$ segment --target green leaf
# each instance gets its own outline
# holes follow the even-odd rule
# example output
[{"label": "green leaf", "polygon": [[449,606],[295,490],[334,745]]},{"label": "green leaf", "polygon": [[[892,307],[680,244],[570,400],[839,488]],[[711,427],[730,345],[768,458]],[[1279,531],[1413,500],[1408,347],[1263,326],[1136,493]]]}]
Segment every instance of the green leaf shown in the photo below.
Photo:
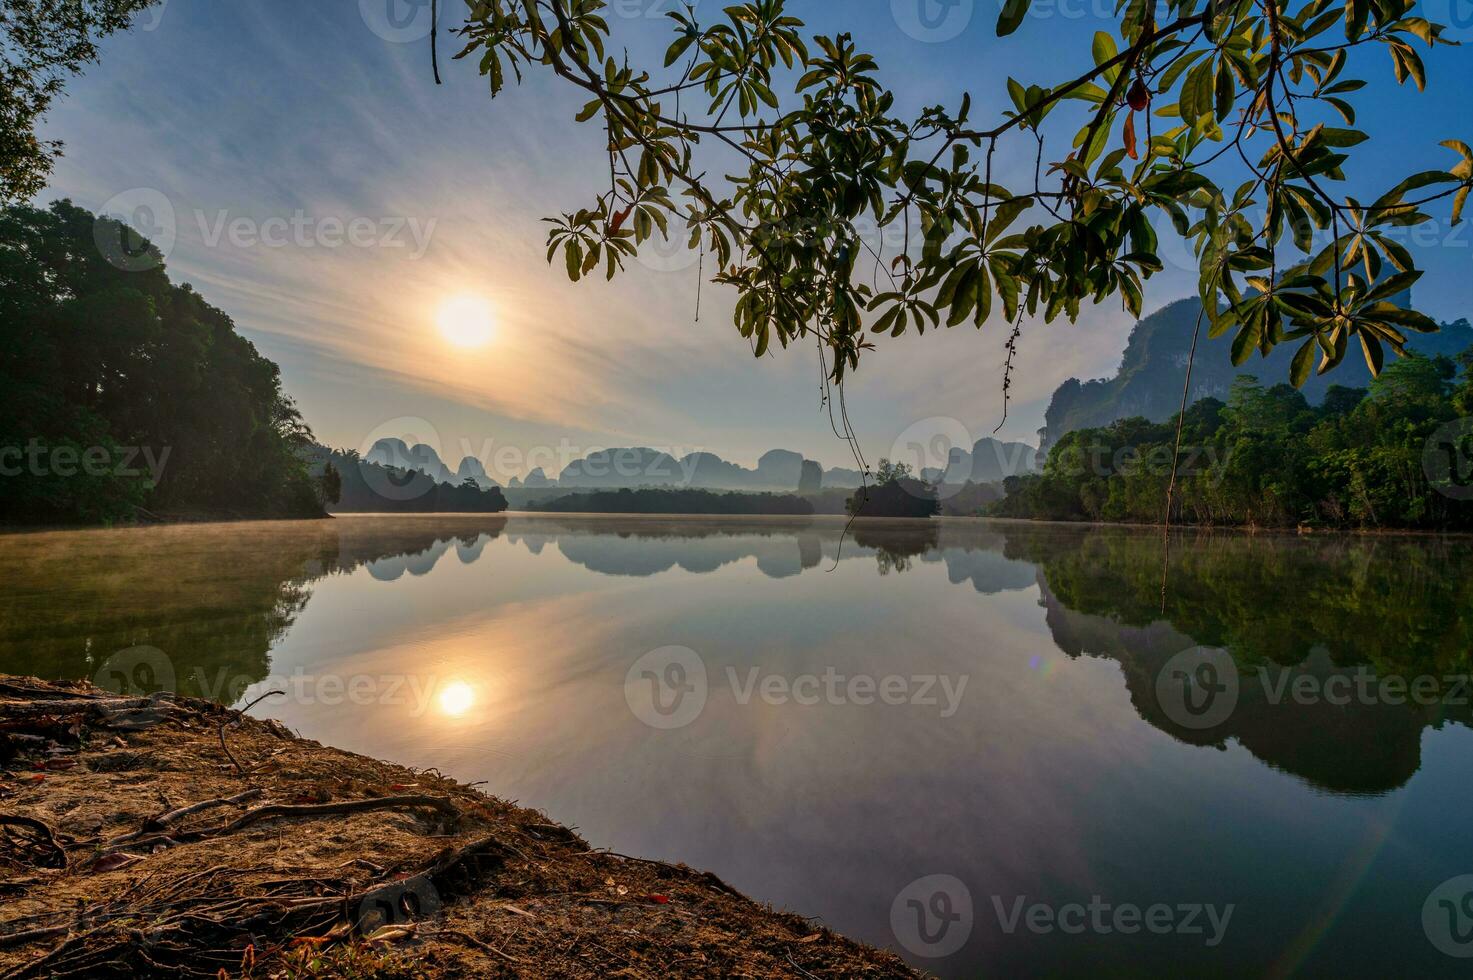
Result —
[{"label": "green leaf", "polygon": [[691,45],[696,39],[696,35],[692,33],[687,33],[680,36],[672,43],[667,51],[664,63],[666,67],[672,65]]},{"label": "green leaf", "polygon": [[991,244],[1008,228],[1018,215],[1032,206],[1033,198],[1015,198],[1002,203],[994,208],[992,216],[987,225],[987,234],[984,244]]},{"label": "green leaf", "polygon": [[1031,4],[1031,0],[1006,0],[998,19],[996,29],[997,36],[1002,37],[1014,33],[1026,15]]},{"label": "green leaf", "polygon": [[1158,91],[1163,92],[1170,91],[1182,73],[1189,69],[1197,59],[1207,52],[1203,50],[1194,50],[1183,55],[1168,67],[1160,77]]},{"label": "green leaf", "polygon": [[1231,70],[1228,66],[1228,61],[1224,58],[1219,63],[1216,75],[1215,86],[1216,117],[1219,121],[1225,120],[1231,111],[1236,91],[1236,83]]},{"label": "green leaf", "polygon": [[[1114,39],[1108,32],[1100,31],[1095,33],[1092,44],[1092,56],[1097,67],[1106,63],[1118,55],[1118,50]],[[1105,72],[1103,77],[1112,84],[1119,73],[1119,65]]]},{"label": "green leaf", "polygon": [[1026,100],[1026,90],[1017,80],[1010,77],[1007,81],[1007,89],[1015,107],[1020,114],[1026,111],[1028,107]]},{"label": "green leaf", "polygon": [[1232,364],[1238,366],[1244,363],[1260,341],[1262,332],[1262,315],[1256,309],[1248,321],[1241,326],[1232,343],[1230,355]]},{"label": "green leaf", "polygon": [[1194,123],[1209,110],[1212,104],[1213,78],[1211,62],[1203,62],[1192,69],[1188,74],[1182,89],[1180,104],[1181,117],[1185,122]]},{"label": "green leaf", "polygon": [[979,265],[975,263],[968,263],[954,295],[946,325],[950,327],[961,323],[971,313],[976,301]]},{"label": "green leaf", "polygon": [[1291,363],[1290,376],[1291,383],[1296,389],[1302,388],[1309,375],[1313,362],[1313,355],[1317,347],[1317,343],[1314,337],[1310,337],[1300,347],[1294,356]]},{"label": "green leaf", "polygon": [[1383,366],[1384,354],[1379,340],[1368,336],[1366,332],[1362,331],[1358,334],[1365,358],[1373,377],[1379,377]]}]

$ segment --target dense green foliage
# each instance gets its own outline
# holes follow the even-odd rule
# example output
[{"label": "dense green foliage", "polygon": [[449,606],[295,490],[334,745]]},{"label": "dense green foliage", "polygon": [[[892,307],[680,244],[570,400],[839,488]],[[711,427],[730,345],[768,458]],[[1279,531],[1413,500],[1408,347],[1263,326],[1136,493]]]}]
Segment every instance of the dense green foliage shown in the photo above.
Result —
[{"label": "dense green foliage", "polygon": [[[1391,364],[1364,390],[1332,386],[1318,408],[1287,384],[1264,387],[1247,375],[1234,383],[1226,402],[1204,398],[1186,411],[1172,518],[1174,522],[1235,525],[1418,528],[1473,528],[1473,501],[1461,499],[1469,454],[1451,442],[1444,448],[1463,455],[1457,472],[1434,480],[1424,465],[1426,456],[1473,406],[1473,351],[1458,358],[1410,356]],[[1157,523],[1163,519],[1176,435],[1175,425],[1131,417],[1103,428],[1076,430],[1065,435],[1050,451],[1043,473],[1006,480],[1007,497],[989,509],[994,516]]]},{"label": "dense green foliage", "polygon": [[0,0],[0,203],[24,200],[41,190],[62,147],[58,142],[38,140],[34,130],[67,80],[96,58],[98,41],[110,33],[127,27],[135,14],[160,0]]},{"label": "dense green foliage", "polygon": [[882,458],[876,470],[874,483],[860,488],[848,499],[847,510],[852,516],[863,517],[929,518],[941,512],[935,485],[912,476],[909,464],[892,462]]},{"label": "dense green foliage", "polygon": [[[1075,429],[1103,427],[1121,419],[1138,416],[1157,422],[1176,418],[1181,405],[1184,377],[1201,309],[1198,298],[1175,301],[1139,320],[1131,331],[1117,370],[1109,377],[1081,381],[1072,377],[1057,387],[1048,405],[1039,443],[1045,452],[1064,434]],[[1224,399],[1239,373],[1252,373],[1267,386],[1291,380],[1292,352],[1288,347],[1277,347],[1269,356],[1242,368],[1234,366],[1228,356],[1229,338],[1200,337],[1191,373],[1190,402],[1206,397]],[[1473,344],[1473,328],[1465,319],[1454,323],[1442,323],[1437,333],[1411,336],[1406,349],[1431,357],[1440,354],[1452,357]],[[1330,385],[1367,388],[1373,376],[1361,360],[1351,359],[1329,374],[1310,377],[1301,388],[1310,404],[1321,404]],[[1410,305],[1410,296],[1397,299],[1398,306]]]},{"label": "dense green foliage", "polygon": [[493,486],[484,489],[470,478],[457,485],[438,481],[420,470],[387,466],[360,458],[356,452],[326,451],[313,449],[312,455],[318,464],[328,463],[325,498],[330,509],[337,512],[398,513],[493,513],[507,510],[508,504],[500,489]]},{"label": "dense green foliage", "polygon": [[[1402,354],[1407,332],[1436,330],[1432,320],[1389,301],[1419,277],[1411,254],[1388,233],[1429,219],[1421,207],[1443,201],[1456,224],[1473,183],[1473,150],[1457,138],[1443,141],[1449,168],[1392,176],[1364,203],[1337,187],[1353,169],[1354,148],[1372,135],[1354,127],[1368,68],[1424,88],[1427,78],[1419,48],[1447,43],[1411,0],[1189,0],[1120,4],[1113,31],[1100,31],[1061,79],[1032,84],[1008,78],[1006,94],[973,102],[971,94],[900,117],[875,60],[847,33],[811,36],[780,0],[733,3],[702,24],[694,6],[670,13],[673,37],[662,65],[646,65],[620,47],[601,0],[469,0],[463,57],[474,55],[494,97],[510,75],[542,66],[589,98],[577,118],[606,130],[609,171],[591,205],[550,220],[548,260],[561,258],[574,281],[602,267],[610,277],[657,232],[707,250],[713,280],[736,288],[735,324],[760,357],[772,343],[814,342],[828,352],[832,377],[841,382],[874,335],[1003,318],[1018,332],[1026,315],[1052,320],[1116,295],[1139,316],[1143,279],[1162,268],[1152,219],[1167,217],[1196,253],[1211,337],[1232,333],[1232,362],[1293,342],[1292,383],[1339,365],[1354,345],[1377,373],[1387,348]],[[996,33],[1010,36],[1025,20],[1032,0],[1007,0]],[[1017,186],[999,184],[1021,158],[1038,163]],[[898,254],[884,254],[885,229],[904,239]]]},{"label": "dense green foliage", "polygon": [[959,487],[949,486],[941,488],[939,492],[941,513],[947,516],[977,516],[983,514],[988,506],[1002,498],[1001,481],[986,483],[968,481]]},{"label": "dense green foliage", "polygon": [[667,514],[808,515],[813,513],[813,505],[806,500],[791,494],[720,492],[704,489],[625,488],[616,490],[569,494],[530,504],[529,509],[548,512],[581,513]]},{"label": "dense green foliage", "polygon": [[6,519],[37,522],[126,520],[140,513],[257,517],[322,515],[317,489],[301,456],[311,434],[282,388],[277,366],[237,333],[230,318],[186,285],[171,285],[156,251],[151,269],[129,272],[109,262],[97,242],[125,234],[110,218],[99,218],[63,200],[44,210],[17,205],[0,210],[0,494]]}]

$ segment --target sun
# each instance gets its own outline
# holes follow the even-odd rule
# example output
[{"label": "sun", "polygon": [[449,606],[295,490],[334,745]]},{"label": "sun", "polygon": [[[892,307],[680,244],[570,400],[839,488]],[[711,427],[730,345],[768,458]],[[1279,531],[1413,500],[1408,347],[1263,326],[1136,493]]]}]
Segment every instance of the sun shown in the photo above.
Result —
[{"label": "sun", "polygon": [[491,340],[495,324],[494,310],[490,302],[481,296],[470,294],[462,294],[446,300],[439,309],[436,320],[437,326],[443,338],[454,346],[465,349],[479,348]]}]

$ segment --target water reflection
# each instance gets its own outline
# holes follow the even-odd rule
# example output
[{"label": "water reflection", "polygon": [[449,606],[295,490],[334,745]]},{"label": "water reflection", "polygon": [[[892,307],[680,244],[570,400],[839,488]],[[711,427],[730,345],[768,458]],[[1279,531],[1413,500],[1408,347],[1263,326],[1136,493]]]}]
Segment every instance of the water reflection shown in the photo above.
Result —
[{"label": "water reflection", "polygon": [[[91,678],[110,661],[128,678],[157,651],[182,691],[228,701],[281,686],[290,694],[257,707],[314,739],[487,783],[489,791],[540,807],[609,847],[707,866],[750,893],[881,944],[893,944],[891,901],[919,876],[944,873],[970,884],[979,922],[972,940],[954,958],[920,964],[943,974],[1161,971],[1187,956],[1211,973],[1444,970],[1421,936],[1416,914],[1432,885],[1473,868],[1473,847],[1459,818],[1473,803],[1468,704],[1291,696],[1301,679],[1322,696],[1343,682],[1469,674],[1473,626],[1469,548],[1437,539],[1188,536],[1175,546],[1167,606],[1161,611],[1159,538],[1136,530],[967,522],[844,524],[820,519],[637,519],[515,515],[398,517],[0,536],[0,672]],[[1227,939],[1209,958],[1188,938],[1003,934],[992,920],[992,901],[1087,901],[1096,893],[1118,902],[1215,901],[1241,905]],[[626,673],[639,658],[668,647],[691,650],[709,683],[695,717],[667,731],[641,721],[626,700]],[[1177,657],[1216,650],[1239,682],[1232,711],[1203,728],[1162,699]],[[954,702],[824,696],[805,704],[800,693],[828,678],[895,678],[913,695],[927,676],[950,682]]]},{"label": "water reflection", "polygon": [[[1473,642],[1473,588],[1467,548],[1437,539],[1303,539],[1203,534],[1189,537],[1177,550],[1165,612],[1161,611],[1159,542],[1151,534],[1119,528],[1080,529],[998,522],[865,522],[846,535],[840,522],[778,519],[607,519],[479,516],[336,520],[23,535],[0,538],[0,575],[16,586],[0,604],[0,671],[54,677],[91,677],[115,650],[157,648],[169,658],[184,692],[231,701],[271,673],[271,652],[283,641],[321,580],[362,570],[379,583],[426,577],[452,552],[461,565],[475,565],[497,538],[539,557],[549,545],[569,563],[606,577],[648,577],[676,570],[701,576],[747,561],[767,579],[822,574],[842,562],[869,565],[881,576],[911,572],[917,563],[944,565],[947,581],[986,596],[1035,588],[1053,644],[1069,658],[1103,657],[1119,665],[1138,717],[1186,744],[1219,746],[1234,739],[1261,760],[1329,791],[1379,793],[1404,785],[1419,767],[1421,731],[1451,720],[1469,723],[1469,690],[1446,689],[1448,703],[1390,703],[1358,696],[1345,703],[1288,696],[1303,676],[1333,691],[1331,678],[1436,677],[1467,675]],[[1162,710],[1157,684],[1167,660],[1198,645],[1227,651],[1244,679],[1232,717],[1204,731],[1183,726]],[[439,694],[445,715],[470,712],[476,698],[470,685],[458,680]]]}]

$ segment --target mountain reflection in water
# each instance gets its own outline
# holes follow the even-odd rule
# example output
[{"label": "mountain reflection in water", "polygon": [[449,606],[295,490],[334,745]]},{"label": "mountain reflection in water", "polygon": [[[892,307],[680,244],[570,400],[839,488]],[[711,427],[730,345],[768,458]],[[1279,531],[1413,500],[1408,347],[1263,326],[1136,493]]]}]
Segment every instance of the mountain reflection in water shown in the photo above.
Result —
[{"label": "mountain reflection in water", "polygon": [[[1067,902],[1102,893],[1147,904],[1157,896],[1240,902],[1241,909],[1208,972],[1450,966],[1420,959],[1420,898],[1443,877],[1473,870],[1473,844],[1453,826],[1471,805],[1467,690],[1434,704],[1413,699],[1292,697],[1302,678],[1317,692],[1394,678],[1466,676],[1473,644],[1473,559],[1464,541],[1185,533],[1174,542],[1167,601],[1162,610],[1160,536],[1147,530],[967,521],[844,523],[827,519],[655,518],[508,515],[380,517],[0,536],[0,672],[87,679],[140,651],[157,651],[180,692],[233,702],[290,676],[392,678],[403,696],[285,698],[255,708],[315,738],[410,765],[434,766],[580,826],[595,843],[709,867],[759,899],[794,908],[859,937],[890,946],[889,900],[918,875],[947,872],[970,882],[979,925],[964,953],[924,967],[958,977],[982,970],[1141,972],[1201,949],[1182,937],[1150,937],[1152,945],[998,932],[991,897]],[[953,716],[918,704],[772,704],[741,689],[766,677],[821,676],[825,673],[965,678]],[[643,653],[684,646],[702,657],[712,693],[698,720],[673,732],[642,725],[625,702],[625,673]],[[1240,681],[1235,708],[1217,724],[1194,728],[1164,703],[1160,684],[1184,650],[1213,651]]]}]

